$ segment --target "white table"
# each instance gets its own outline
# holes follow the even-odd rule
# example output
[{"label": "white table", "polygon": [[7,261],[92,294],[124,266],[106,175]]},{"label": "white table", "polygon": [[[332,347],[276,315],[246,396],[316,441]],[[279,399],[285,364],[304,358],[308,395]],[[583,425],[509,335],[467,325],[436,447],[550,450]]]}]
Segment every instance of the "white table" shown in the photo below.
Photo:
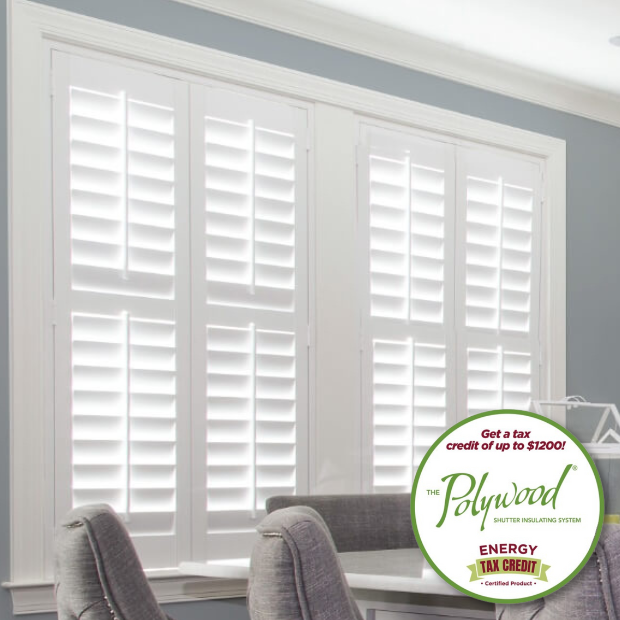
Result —
[{"label": "white table", "polygon": [[[494,618],[493,606],[465,596],[442,580],[428,564],[419,549],[396,549],[398,550],[343,553],[339,555],[349,586],[353,589],[362,611],[369,620],[440,620],[444,618],[466,618],[489,619]],[[181,572],[191,575],[236,579],[247,579],[249,575],[249,559],[213,562],[183,562],[179,567]]]}]

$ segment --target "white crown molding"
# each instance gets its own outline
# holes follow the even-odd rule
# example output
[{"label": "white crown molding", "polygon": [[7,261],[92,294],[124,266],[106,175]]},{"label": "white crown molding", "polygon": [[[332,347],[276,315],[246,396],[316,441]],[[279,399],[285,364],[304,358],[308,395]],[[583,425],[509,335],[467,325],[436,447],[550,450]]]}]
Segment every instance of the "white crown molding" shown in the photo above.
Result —
[{"label": "white crown molding", "polygon": [[331,9],[300,0],[186,0],[173,0],[186,4],[378,59],[496,93],[620,127],[620,96],[591,88],[480,55]]}]

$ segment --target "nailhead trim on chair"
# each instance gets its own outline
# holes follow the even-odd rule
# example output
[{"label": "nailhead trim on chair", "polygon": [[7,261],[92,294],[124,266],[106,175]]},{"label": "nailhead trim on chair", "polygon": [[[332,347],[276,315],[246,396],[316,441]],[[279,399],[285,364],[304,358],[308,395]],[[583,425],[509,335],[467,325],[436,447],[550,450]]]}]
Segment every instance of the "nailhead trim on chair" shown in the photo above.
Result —
[{"label": "nailhead trim on chair", "polygon": [[142,568],[140,561],[126,527],[112,508],[105,504],[94,504],[76,508],[66,515],[56,531],[55,557],[57,570],[55,575],[57,602],[60,617],[77,619],[88,617],[94,620],[128,620],[135,616],[152,620],[170,620],[158,604]]},{"label": "nailhead trim on chair", "polygon": [[119,619],[115,614],[111,607],[107,596],[104,595],[104,600],[105,604],[108,609],[111,616],[112,616],[112,620],[119,620]]},{"label": "nailhead trim on chair", "polygon": [[83,526],[83,523],[78,521],[64,525],[65,528],[70,529],[78,528]]}]

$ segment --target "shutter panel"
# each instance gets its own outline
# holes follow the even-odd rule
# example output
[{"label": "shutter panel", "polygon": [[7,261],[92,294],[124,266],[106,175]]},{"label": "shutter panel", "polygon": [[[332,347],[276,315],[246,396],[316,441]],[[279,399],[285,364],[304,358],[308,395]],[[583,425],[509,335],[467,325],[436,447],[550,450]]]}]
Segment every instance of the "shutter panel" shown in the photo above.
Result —
[{"label": "shutter panel", "polygon": [[362,226],[366,231],[364,262],[369,266],[368,308],[363,314],[365,348],[364,385],[371,386],[371,393],[365,398],[371,417],[367,442],[371,446],[372,468],[367,488],[376,492],[410,492],[415,471],[427,449],[449,425],[448,413],[448,328],[452,311],[451,283],[453,226],[450,208],[453,198],[453,147],[398,131],[362,126],[363,157],[359,170]]},{"label": "shutter panel", "polygon": [[415,472],[427,450],[447,427],[447,386],[446,347],[439,345],[418,344],[411,339],[403,341],[387,341],[373,340],[373,385],[374,489],[379,493],[406,492],[411,489]]},{"label": "shutter panel", "polygon": [[174,296],[174,108],[132,100],[126,90],[114,95],[71,85],[70,90],[70,138],[72,283],[73,290],[168,299]]},{"label": "shutter panel", "polygon": [[125,520],[146,568],[176,567],[181,554],[179,528],[179,474],[186,469],[179,456],[179,407],[188,405],[186,379],[181,375],[179,358],[189,354],[186,330],[178,321],[187,321],[187,261],[183,249],[187,211],[185,171],[179,166],[181,141],[187,138],[179,114],[187,97],[186,87],[169,79],[104,63],[54,53],[55,295],[58,327],[56,331],[57,369],[57,484],[59,488],[58,516],[75,505],[108,502]]},{"label": "shutter panel", "polygon": [[239,511],[255,512],[264,508],[265,500],[271,495],[295,493],[296,488],[295,333],[259,330],[252,324],[248,329],[209,326],[207,333],[207,408],[208,414],[207,475],[208,485],[207,506],[212,512]]},{"label": "shutter panel", "polygon": [[73,401],[73,506],[106,501],[130,519],[133,533],[154,528],[164,531],[172,528],[176,502],[175,493],[176,437],[175,414],[176,379],[175,356],[175,331],[173,323],[141,321],[124,316],[87,315],[74,313],[72,317]]},{"label": "shutter panel", "polygon": [[[212,92],[204,121],[206,206],[206,246],[208,290],[210,303],[226,306],[248,307],[287,312],[294,312],[295,290],[295,199],[296,148],[295,120],[293,110],[284,108],[284,119],[279,119],[276,111],[259,100],[246,100],[247,110],[226,109],[229,105],[222,93]],[[262,111],[265,116],[265,126],[254,118]],[[232,120],[236,111],[238,120]]]},{"label": "shutter panel", "polygon": [[205,518],[197,535],[206,539],[206,558],[248,557],[268,496],[307,491],[307,375],[308,371],[307,230],[307,111],[286,102],[216,88],[196,87],[191,95],[196,125],[201,127],[194,144],[195,203],[205,206],[194,230],[194,261],[205,265],[202,273],[194,274],[194,333],[204,335],[204,361],[196,364],[207,372],[194,374],[196,384],[202,385],[202,410],[197,409],[197,428],[204,428],[203,454]]},{"label": "shutter panel", "polygon": [[459,154],[459,185],[462,198],[462,280],[465,285],[461,289],[465,310],[461,323],[462,361],[467,370],[466,390],[467,414],[501,408],[529,409],[532,396],[538,392],[538,380],[533,368],[538,366],[538,313],[540,278],[540,165],[536,162],[476,149],[462,149]]}]

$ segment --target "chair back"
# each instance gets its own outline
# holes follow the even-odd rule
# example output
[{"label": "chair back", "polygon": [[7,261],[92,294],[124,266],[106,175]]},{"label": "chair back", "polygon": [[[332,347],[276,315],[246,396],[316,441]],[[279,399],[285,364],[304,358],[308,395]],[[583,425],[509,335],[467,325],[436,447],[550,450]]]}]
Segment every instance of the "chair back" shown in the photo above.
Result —
[{"label": "chair back", "polygon": [[307,507],[295,506],[276,511],[268,515],[257,528],[260,535],[252,553],[247,598],[247,606],[252,620],[363,620],[345,579],[335,547],[325,524],[316,511]]},{"label": "chair back", "polygon": [[104,505],[93,505],[77,508],[70,512],[58,529],[55,542],[56,572],[56,597],[59,620],[168,620],[159,606],[146,578],[132,542],[125,527],[111,507]]},{"label": "chair back", "polygon": [[290,506],[308,506],[316,510],[322,517],[328,528],[338,552],[386,550],[418,547],[411,524],[410,505],[410,494],[372,494],[360,495],[352,494],[348,495],[283,496],[272,497],[267,500],[266,507],[268,513]]}]

